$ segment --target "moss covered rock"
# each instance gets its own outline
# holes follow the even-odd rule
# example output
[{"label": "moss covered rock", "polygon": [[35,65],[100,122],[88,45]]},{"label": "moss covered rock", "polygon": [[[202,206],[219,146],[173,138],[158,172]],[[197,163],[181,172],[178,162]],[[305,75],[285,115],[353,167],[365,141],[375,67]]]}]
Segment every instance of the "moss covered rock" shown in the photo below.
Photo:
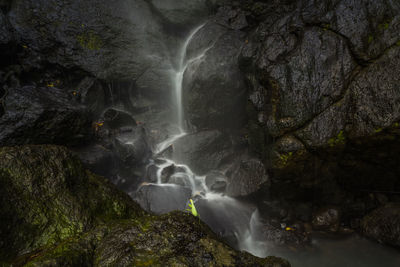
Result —
[{"label": "moss covered rock", "polygon": [[84,169],[79,160],[73,157],[65,148],[54,146],[26,146],[22,147],[6,147],[0,148],[0,195],[2,206],[0,213],[1,220],[0,225],[1,245],[0,258],[9,258],[25,252],[29,252],[44,245],[54,244],[65,239],[92,229],[97,224],[111,219],[126,218],[144,214],[135,203],[131,202],[129,197],[115,189],[104,178],[96,177]]},{"label": "moss covered rock", "polygon": [[220,241],[210,229],[193,216],[180,212],[175,212],[161,216],[155,216],[145,213],[137,204],[102,177],[95,176],[83,168],[79,160],[72,156],[66,148],[49,145],[35,146],[7,147],[0,148],[0,196],[2,205],[0,209],[0,265],[27,266],[240,266],[291,266],[284,260],[272,257],[260,259],[243,252],[236,251]]},{"label": "moss covered rock", "polygon": [[19,259],[29,263],[28,266],[86,266],[90,261],[90,266],[222,266],[289,266],[285,260],[273,257],[269,257],[265,259],[258,259],[247,253],[235,251],[223,243],[218,241],[211,231],[191,215],[178,212],[174,212],[161,216],[153,216],[149,215],[134,219],[109,223],[98,227],[79,240],[68,241],[50,249],[39,253],[30,255]]}]

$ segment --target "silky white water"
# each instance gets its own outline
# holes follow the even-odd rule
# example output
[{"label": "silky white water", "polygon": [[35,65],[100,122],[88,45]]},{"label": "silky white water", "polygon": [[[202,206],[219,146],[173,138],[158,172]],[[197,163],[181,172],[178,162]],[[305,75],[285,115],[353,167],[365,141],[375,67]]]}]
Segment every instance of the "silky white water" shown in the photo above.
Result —
[{"label": "silky white water", "polygon": [[[174,173],[172,177],[181,179],[185,181],[185,185],[191,189],[192,196],[200,213],[200,218],[209,225],[217,232],[232,231],[232,236],[235,236],[240,243],[243,239],[243,244],[239,244],[240,248],[250,251],[252,247],[252,238],[248,234],[250,231],[250,223],[252,215],[255,211],[254,207],[240,203],[238,200],[221,194],[209,191],[205,183],[205,176],[199,176],[192,172],[189,166],[182,163],[176,163],[171,158],[161,157],[159,155],[157,164],[154,160],[150,165],[156,166],[157,183],[152,185],[165,186],[180,186],[171,184],[164,184],[162,181],[162,174],[164,169],[172,165],[183,171]],[[182,98],[183,80],[185,73],[190,65],[199,62],[206,54],[208,50],[212,48],[212,45],[204,48],[193,56],[188,58],[187,50],[193,38],[205,25],[202,24],[192,30],[182,44],[177,54],[177,67],[171,71],[171,78],[173,83],[176,105],[176,116],[177,132],[158,144],[154,149],[154,154],[158,155],[170,147],[178,140],[186,135],[184,123],[183,99]]]},{"label": "silky white water", "polygon": [[[310,247],[293,251],[284,248],[280,248],[273,244],[264,240],[260,240],[262,225],[259,213],[255,206],[224,195],[219,193],[212,192],[206,187],[205,176],[196,175],[186,163],[182,162],[177,163],[173,160],[173,156],[162,156],[167,149],[171,148],[173,154],[173,144],[188,134],[185,130],[183,102],[182,94],[184,76],[190,64],[196,63],[204,58],[211,47],[204,48],[195,56],[187,59],[187,50],[190,43],[196,35],[205,25],[200,25],[191,31],[183,42],[178,52],[177,67],[171,71],[176,109],[174,122],[177,130],[154,148],[155,159],[148,166],[156,166],[156,182],[150,185],[167,189],[173,187],[179,191],[183,187],[190,188],[191,196],[200,215],[200,219],[210,226],[214,231],[227,239],[229,243],[241,250],[247,251],[256,256],[263,257],[271,255],[280,256],[289,260],[293,267],[305,267],[322,266],[331,267],[340,266],[359,267],[366,266],[371,267],[384,266],[391,267],[400,266],[400,257],[396,257],[397,251],[392,250],[361,238],[354,237],[340,240],[333,240],[314,238]],[[170,177],[177,178],[184,181],[183,185],[162,182],[163,171],[171,166],[175,166],[176,171]],[[382,266],[380,258],[388,259]]]},{"label": "silky white water", "polygon": [[186,59],[188,45],[197,32],[202,28],[203,28],[204,24],[202,24],[191,31],[189,35],[184,42],[179,51],[178,56],[178,66],[173,76],[173,81],[176,101],[177,111],[177,122],[179,129],[183,132],[183,114],[182,91],[184,74],[189,64],[195,61],[200,59],[204,56],[205,52],[201,53],[200,55],[195,57],[191,59]]}]

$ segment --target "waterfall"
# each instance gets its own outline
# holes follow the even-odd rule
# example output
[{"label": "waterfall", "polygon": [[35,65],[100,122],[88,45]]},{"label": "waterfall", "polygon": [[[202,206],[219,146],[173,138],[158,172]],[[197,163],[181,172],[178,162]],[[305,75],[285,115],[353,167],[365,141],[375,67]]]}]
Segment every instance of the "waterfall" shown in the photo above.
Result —
[{"label": "waterfall", "polygon": [[189,64],[195,61],[200,59],[204,56],[205,52],[193,58],[189,59],[186,58],[188,46],[193,38],[200,29],[202,29],[205,24],[202,24],[191,31],[181,47],[178,54],[179,58],[178,59],[178,66],[174,74],[173,81],[176,100],[177,112],[177,124],[179,128],[181,133],[184,132],[183,114],[182,93],[183,82],[184,74]]},{"label": "waterfall", "polygon": [[[190,65],[199,61],[204,58],[207,52],[213,45],[201,49],[195,53],[191,53],[190,59],[187,52],[188,47],[195,36],[203,28],[205,23],[193,29],[184,40],[178,51],[177,65],[171,72],[171,78],[175,95],[176,115],[175,121],[178,127],[178,133],[172,134],[163,141],[156,145],[154,152],[155,157],[148,167],[156,168],[156,180],[152,183],[147,183],[143,186],[149,185],[158,187],[158,190],[165,190],[166,194],[173,194],[182,189],[182,191],[190,189],[191,195],[200,214],[200,218],[212,228],[215,232],[231,239],[235,239],[232,244],[242,250],[246,250],[257,255],[265,255],[265,251],[261,253],[257,248],[258,243],[254,242],[254,234],[259,226],[257,209],[251,205],[245,204],[235,198],[229,197],[223,194],[210,191],[205,182],[207,176],[200,176],[194,173],[188,165],[175,162],[171,155],[165,156],[163,152],[170,148],[173,154],[173,146],[175,142],[186,135],[184,124],[184,115],[182,93],[184,75]],[[164,171],[169,172],[169,168],[173,168],[173,174],[168,178],[176,181],[180,181],[181,184],[175,184],[163,181],[163,175]],[[171,205],[166,200],[156,205]],[[172,186],[175,191],[170,191]],[[182,207],[178,208],[174,207],[176,209],[182,209]]]}]

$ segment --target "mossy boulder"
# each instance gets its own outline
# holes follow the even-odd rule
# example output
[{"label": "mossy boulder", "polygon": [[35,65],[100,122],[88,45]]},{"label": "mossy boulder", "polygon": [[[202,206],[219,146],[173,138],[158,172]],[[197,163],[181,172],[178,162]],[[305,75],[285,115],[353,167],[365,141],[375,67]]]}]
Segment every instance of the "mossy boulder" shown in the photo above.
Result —
[{"label": "mossy boulder", "polygon": [[273,257],[259,259],[247,253],[235,251],[223,242],[205,225],[192,215],[176,211],[159,217],[145,213],[131,198],[119,191],[104,178],[94,175],[83,168],[81,162],[64,147],[49,145],[31,146],[9,147],[0,147],[0,198],[2,205],[0,209],[0,265],[27,266],[240,266],[291,266],[284,260]]},{"label": "mossy boulder", "polygon": [[223,243],[218,241],[208,228],[191,215],[179,212],[174,212],[169,214],[158,216],[147,215],[139,218],[112,222],[98,227],[78,240],[67,241],[59,245],[36,254],[27,255],[19,259],[21,263],[29,262],[28,266],[87,266],[89,261],[91,266],[222,266],[289,266],[285,260],[273,257],[269,257],[265,259],[258,259],[247,253],[235,251]]},{"label": "mossy boulder", "polygon": [[135,203],[130,201],[129,197],[116,189],[105,179],[95,176],[84,169],[79,160],[71,156],[66,148],[55,146],[46,145],[41,146],[7,147],[0,148],[0,195],[2,206],[0,210],[0,233],[2,242],[0,246],[0,258],[8,258],[23,253],[32,251],[44,245],[50,245],[92,229],[97,224],[111,219],[128,218],[144,214]]}]

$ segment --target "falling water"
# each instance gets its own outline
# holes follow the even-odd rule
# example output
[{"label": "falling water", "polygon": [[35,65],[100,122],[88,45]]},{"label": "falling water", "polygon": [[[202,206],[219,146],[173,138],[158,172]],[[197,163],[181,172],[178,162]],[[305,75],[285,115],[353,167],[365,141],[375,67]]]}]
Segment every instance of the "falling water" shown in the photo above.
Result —
[{"label": "falling water", "polygon": [[182,134],[184,128],[183,125],[183,112],[182,95],[182,91],[184,74],[189,64],[195,61],[200,59],[204,56],[205,52],[191,59],[186,58],[188,46],[193,38],[199,30],[203,28],[204,23],[193,30],[189,35],[183,44],[178,54],[179,55],[178,62],[178,66],[176,70],[175,69],[175,74],[173,78],[176,98],[177,112],[177,123]]},{"label": "falling water", "polygon": [[170,166],[174,166],[178,171],[174,172],[171,177],[179,179],[184,183],[185,187],[190,188],[192,196],[200,213],[201,219],[211,227],[214,231],[223,235],[233,237],[239,248],[251,252],[255,246],[252,242],[252,234],[251,223],[253,223],[253,229],[257,224],[256,209],[252,206],[246,205],[235,199],[219,193],[211,192],[207,187],[205,181],[206,176],[199,176],[192,172],[189,165],[179,164],[164,156],[160,156],[163,152],[174,144],[179,139],[188,134],[184,130],[184,119],[182,98],[183,80],[185,72],[190,64],[194,63],[202,59],[213,45],[205,48],[197,54],[190,58],[187,58],[187,50],[189,45],[195,36],[204,26],[204,23],[191,31],[187,38],[184,41],[178,52],[178,64],[172,73],[172,77],[176,101],[176,120],[179,131],[157,145],[154,150],[157,159],[150,164],[157,167],[156,175],[157,179],[155,184],[149,184],[152,186],[157,186],[167,188],[175,187],[179,190],[182,185],[164,184],[162,180],[163,171]]},{"label": "falling water", "polygon": [[[332,267],[341,266],[378,266],[375,260],[382,258],[394,258],[392,262],[386,262],[384,266],[400,266],[393,256],[393,252],[380,248],[375,244],[368,243],[368,241],[355,239],[334,242],[314,239],[315,246],[319,249],[316,252],[312,250],[300,252],[282,252],[272,244],[262,239],[261,229],[262,225],[258,210],[252,205],[244,203],[238,200],[219,193],[211,192],[206,185],[205,176],[199,176],[192,172],[189,166],[182,163],[177,163],[165,156],[163,152],[170,148],[178,140],[188,134],[184,130],[184,119],[182,97],[183,77],[189,65],[202,59],[212,46],[204,49],[198,54],[188,59],[187,54],[188,47],[195,36],[205,25],[200,25],[193,30],[184,41],[178,52],[178,66],[171,71],[171,77],[173,81],[176,104],[176,122],[178,127],[178,131],[161,142],[154,149],[155,159],[148,165],[156,167],[156,180],[154,184],[147,184],[162,190],[174,189],[174,191],[164,191],[173,194],[178,193],[184,189],[189,190],[202,220],[206,223],[217,233],[225,237],[229,243],[241,250],[247,251],[256,256],[263,257],[270,255],[282,256],[290,260],[295,267],[326,266]],[[176,169],[170,177],[184,182],[182,184],[163,183],[162,179],[163,171],[173,165]],[[357,246],[351,250],[352,255],[348,255],[340,249],[352,246]],[[160,197],[155,205],[168,205],[168,201]],[[368,251],[369,258],[365,260],[359,260],[365,256],[364,251]],[[174,205],[183,204],[173,202],[173,209],[185,209]],[[337,256],[345,255],[344,260]]]}]

